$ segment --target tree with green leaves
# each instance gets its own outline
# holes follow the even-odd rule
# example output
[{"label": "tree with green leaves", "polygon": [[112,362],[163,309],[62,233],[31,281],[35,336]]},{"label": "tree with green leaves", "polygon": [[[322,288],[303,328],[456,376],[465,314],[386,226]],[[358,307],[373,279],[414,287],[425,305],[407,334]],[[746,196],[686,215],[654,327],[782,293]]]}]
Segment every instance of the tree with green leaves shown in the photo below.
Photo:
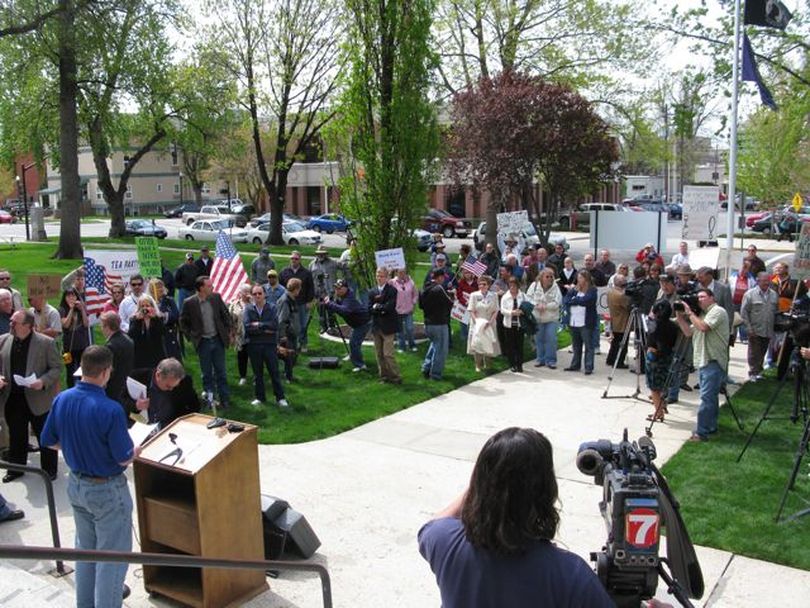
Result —
[{"label": "tree with green leaves", "polygon": [[[262,183],[270,201],[271,219],[269,239],[272,244],[283,244],[281,230],[289,172],[294,162],[304,159],[305,150],[318,145],[321,130],[335,113],[330,107],[339,71],[339,43],[342,38],[339,5],[336,0],[226,0],[219,2],[210,2],[209,9],[217,18],[217,27],[212,40],[229,55],[228,67],[239,84],[239,103],[249,113],[252,129],[253,149]],[[268,144],[266,136],[272,134]]]},{"label": "tree with green leaves", "polygon": [[[548,82],[539,77],[515,72],[504,72],[492,78],[482,78],[476,87],[457,94],[453,99],[452,122],[448,136],[448,171],[458,186],[470,185],[489,191],[492,200],[487,210],[487,223],[495,227],[497,211],[505,211],[509,200],[518,199],[531,217],[539,218],[545,211],[545,220],[540,229],[546,242],[562,201],[574,199],[593,190],[615,177],[615,164],[618,159],[618,147],[606,123],[597,115],[588,101],[570,88]],[[534,194],[534,186],[537,181],[548,194],[543,210]],[[493,230],[488,232],[488,240],[497,246]]]},{"label": "tree with green leaves", "polygon": [[347,0],[350,25],[346,46],[349,72],[337,119],[330,129],[332,145],[341,162],[343,176],[340,180],[341,208],[348,216],[359,220],[356,226],[359,253],[368,274],[373,267],[375,251],[400,246],[405,247],[407,257],[416,249],[410,231],[426,208],[428,185],[438,148],[438,131],[434,106],[428,98],[436,59],[430,47],[430,29],[434,5],[431,0]]}]

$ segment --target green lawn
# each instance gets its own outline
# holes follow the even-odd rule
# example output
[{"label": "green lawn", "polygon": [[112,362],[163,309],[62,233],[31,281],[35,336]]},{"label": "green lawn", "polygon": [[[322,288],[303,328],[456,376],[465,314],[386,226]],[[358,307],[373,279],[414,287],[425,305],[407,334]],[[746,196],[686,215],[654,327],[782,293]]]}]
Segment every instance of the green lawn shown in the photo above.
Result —
[{"label": "green lawn", "polygon": [[[230,383],[233,394],[233,406],[227,413],[228,417],[260,426],[259,441],[263,443],[293,443],[327,437],[448,392],[482,377],[474,369],[472,358],[464,353],[465,346],[458,337],[458,325],[454,322],[453,346],[442,381],[427,381],[421,376],[420,366],[427,345],[421,345],[418,353],[405,353],[396,355],[404,379],[401,386],[381,384],[377,380],[373,349],[364,347],[364,355],[370,371],[353,374],[347,362],[336,370],[310,370],[306,364],[309,356],[330,355],[344,356],[346,352],[342,343],[322,340],[317,333],[318,321],[313,319],[309,331],[309,354],[301,357],[295,371],[296,381],[285,388],[292,411],[283,413],[273,406],[257,409],[248,404],[253,398],[252,385],[237,386],[238,375],[234,351],[228,351],[227,361]],[[54,248],[53,243],[22,245],[15,249],[0,249],[0,267],[7,267],[13,275],[13,286],[25,292],[27,273],[66,273],[77,266],[77,260],[60,261],[48,259]],[[164,250],[164,262],[172,269],[182,262],[183,250]],[[194,354],[185,360],[188,371],[194,377],[197,388],[201,391],[198,361]],[[498,358],[490,373],[502,371],[508,367],[504,359]],[[560,347],[567,346],[571,340],[565,331],[560,336]],[[86,239],[86,246],[96,245],[96,240]],[[268,398],[273,395],[267,378]],[[421,320],[421,313],[417,308],[416,319]],[[116,239],[124,243],[128,239]],[[421,271],[416,277],[421,280]]]},{"label": "green lawn", "polygon": [[[728,407],[721,407],[719,431],[709,442],[685,445],[664,467],[664,471],[677,498],[693,542],[756,558],[810,570],[810,515],[794,522],[774,523],[780,499],[790,474],[803,429],[802,421],[794,425],[786,418],[790,413],[793,396],[792,381],[786,384],[770,414],[780,419],[765,420],[740,463],[735,462],[739,453],[778,385],[774,377],[762,382],[744,385],[732,398],[733,406],[743,421],[744,431],[739,431]],[[802,467],[793,491],[787,501],[784,514],[789,515],[808,506],[803,500],[810,500],[810,457],[805,453]]]}]

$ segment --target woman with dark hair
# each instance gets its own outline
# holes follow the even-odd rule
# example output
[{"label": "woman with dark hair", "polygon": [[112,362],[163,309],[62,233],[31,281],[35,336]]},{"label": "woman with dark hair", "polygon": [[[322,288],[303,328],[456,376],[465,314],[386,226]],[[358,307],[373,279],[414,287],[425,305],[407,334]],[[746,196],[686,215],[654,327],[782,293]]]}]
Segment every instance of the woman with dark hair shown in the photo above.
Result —
[{"label": "woman with dark hair", "polygon": [[593,373],[595,351],[592,339],[593,328],[598,321],[596,311],[597,291],[592,282],[590,273],[586,270],[578,271],[576,287],[567,293],[564,300],[565,304],[569,311],[569,328],[572,339],[573,358],[570,365],[563,371],[579,371],[582,364],[582,357],[583,345],[585,351],[584,372],[587,376]]},{"label": "woman with dark hair", "polygon": [[662,398],[662,391],[665,386],[671,365],[676,341],[680,331],[676,323],[671,320],[672,312],[672,307],[668,300],[659,300],[653,305],[649,315],[650,319],[648,326],[646,360],[646,377],[647,385],[651,392],[652,401],[655,408],[654,413],[646,418],[651,421],[664,421],[664,415],[667,411],[666,404]]},{"label": "woman with dark hair", "polygon": [[545,436],[533,429],[511,427],[498,432],[488,440],[480,452],[467,491],[422,527],[418,534],[419,550],[434,572],[440,590],[443,608],[517,608],[543,606],[560,606],[590,608],[613,607],[613,603],[588,564],[578,556],[555,546],[552,542],[559,524],[558,491],[553,465],[552,446]]},{"label": "woman with dark hair", "polygon": [[66,369],[66,383],[68,388],[73,387],[75,383],[74,372],[78,369],[83,352],[89,345],[89,324],[86,309],[76,289],[72,287],[64,291],[58,308],[62,327],[63,359]]},{"label": "woman with dark hair", "polygon": [[520,306],[527,301],[525,295],[520,289],[518,280],[512,276],[508,280],[508,290],[501,298],[500,308],[503,318],[503,331],[504,339],[502,343],[502,350],[508,361],[512,372],[523,373],[523,349],[524,333],[521,324],[521,317],[524,313]]},{"label": "woman with dark hair", "polygon": [[152,279],[150,282],[150,291],[153,295],[157,303],[158,310],[163,319],[164,327],[164,345],[165,357],[170,358],[174,358],[181,362],[183,361],[179,340],[179,333],[178,329],[179,313],[175,300],[169,293],[163,279]]}]

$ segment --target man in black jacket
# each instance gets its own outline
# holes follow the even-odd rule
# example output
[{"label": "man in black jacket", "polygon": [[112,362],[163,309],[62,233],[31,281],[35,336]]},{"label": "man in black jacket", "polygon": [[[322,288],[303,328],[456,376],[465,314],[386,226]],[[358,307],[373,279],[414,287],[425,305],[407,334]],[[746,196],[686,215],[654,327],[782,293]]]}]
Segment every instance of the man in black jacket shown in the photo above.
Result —
[{"label": "man in black jacket", "polygon": [[298,322],[300,330],[298,346],[301,352],[307,352],[308,339],[307,334],[308,323],[311,309],[314,304],[315,290],[312,273],[301,264],[301,254],[297,251],[293,251],[290,256],[290,265],[282,270],[279,276],[279,281],[286,289],[289,279],[294,278],[301,280],[301,288],[295,300],[299,317]]},{"label": "man in black jacket", "polygon": [[192,381],[191,376],[187,375],[183,366],[177,359],[168,358],[160,361],[155,369],[142,368],[133,371],[131,377],[147,387],[146,399],[133,400],[127,395],[127,408],[137,410],[144,410],[148,408],[148,423],[153,424],[158,423],[161,430],[177,418],[186,414],[200,411],[200,403]]},{"label": "man in black jacket", "polygon": [[194,293],[195,287],[195,281],[200,271],[195,264],[193,253],[187,253],[185,257],[185,261],[176,269],[174,279],[177,292],[177,303],[178,309],[181,309],[184,301]]},{"label": "man in black jacket", "polygon": [[126,378],[132,373],[134,362],[134,344],[130,337],[120,330],[120,317],[116,312],[108,311],[100,315],[101,330],[106,339],[105,345],[113,352],[113,368],[108,382],[105,389],[106,394],[109,398],[121,403],[128,417],[130,409],[127,405],[128,394],[126,388]]},{"label": "man in black jacket", "polygon": [[371,316],[375,353],[379,370],[380,381],[386,383],[401,384],[401,375],[394,356],[394,339],[399,324],[396,309],[397,292],[396,288],[389,284],[389,271],[382,267],[376,270],[376,278],[377,286],[368,291],[368,310]]},{"label": "man in black jacket", "polygon": [[363,340],[368,332],[370,324],[370,318],[367,308],[356,298],[354,293],[349,288],[346,279],[339,279],[334,283],[335,301],[331,301],[329,297],[325,297],[323,301],[326,308],[341,315],[352,329],[352,333],[349,342],[350,359],[353,365],[353,372],[359,372],[367,369],[363,357],[361,348]]},{"label": "man in black jacket", "polygon": [[214,384],[219,397],[220,407],[225,408],[229,405],[229,391],[225,361],[225,349],[230,344],[231,316],[219,294],[213,292],[212,280],[207,276],[199,276],[195,282],[196,294],[186,299],[183,305],[179,320],[180,330],[189,338],[196,348],[199,357],[206,400],[212,401],[214,397]]},{"label": "man in black jacket", "polygon": [[198,272],[198,276],[204,275],[206,276],[210,276],[213,260],[210,256],[210,250],[206,245],[200,248],[200,256],[194,263]]},{"label": "man in black jacket", "polygon": [[436,380],[441,380],[449,347],[449,329],[450,315],[453,305],[453,300],[443,285],[444,279],[444,271],[437,267],[432,274],[432,282],[420,293],[419,304],[424,313],[425,332],[430,340],[430,344],[422,366],[422,372],[425,377]]}]

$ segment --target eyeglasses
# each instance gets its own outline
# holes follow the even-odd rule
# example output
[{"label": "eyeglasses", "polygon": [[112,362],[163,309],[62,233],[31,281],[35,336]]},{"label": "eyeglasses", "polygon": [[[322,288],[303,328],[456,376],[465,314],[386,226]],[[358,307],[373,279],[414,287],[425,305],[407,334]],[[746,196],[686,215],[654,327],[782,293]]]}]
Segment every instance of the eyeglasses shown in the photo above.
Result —
[{"label": "eyeglasses", "polygon": [[9,276],[2,276],[4,277],[0,277],[0,280],[10,280],[11,277]]},{"label": "eyeglasses", "polygon": [[143,285],[143,282],[131,282],[130,284],[132,287],[141,286]]},{"label": "eyeglasses", "polygon": [[291,257],[291,260],[296,261],[300,260],[300,257]]}]

